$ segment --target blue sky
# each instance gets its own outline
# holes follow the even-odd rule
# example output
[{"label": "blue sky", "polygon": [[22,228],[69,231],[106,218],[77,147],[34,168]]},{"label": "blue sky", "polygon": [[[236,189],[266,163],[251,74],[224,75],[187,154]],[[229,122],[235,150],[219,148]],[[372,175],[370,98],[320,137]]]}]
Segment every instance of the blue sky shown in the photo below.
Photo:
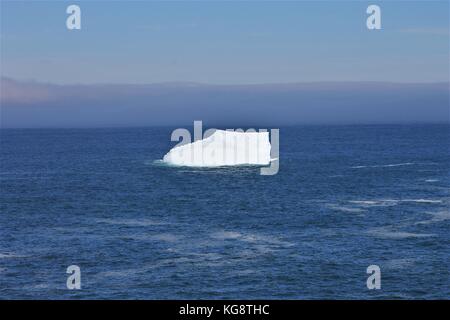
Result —
[{"label": "blue sky", "polygon": [[[435,82],[449,80],[449,2],[411,1],[359,1],[229,2],[206,1],[200,2],[98,1],[45,1],[23,2],[1,0],[1,75],[20,80],[34,80],[60,84],[83,83],[145,83],[187,81],[216,84],[280,83],[318,81],[362,81]],[[66,7],[70,4],[79,4],[82,12],[82,29],[73,31],[66,30]],[[382,16],[382,30],[369,31],[366,27],[366,9],[369,4],[380,4]]]}]

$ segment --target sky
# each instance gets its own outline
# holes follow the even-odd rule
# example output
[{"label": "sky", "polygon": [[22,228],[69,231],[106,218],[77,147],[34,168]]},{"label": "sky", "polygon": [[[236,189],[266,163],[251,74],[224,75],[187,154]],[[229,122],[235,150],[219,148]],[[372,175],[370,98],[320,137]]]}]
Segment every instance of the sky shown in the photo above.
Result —
[{"label": "sky", "polygon": [[[164,1],[1,1],[1,76],[18,80],[46,82],[58,84],[128,83],[135,84],[166,82],[196,82],[208,84],[241,84],[331,81],[441,82],[449,80],[449,1],[425,1],[292,1],[288,2],[256,1],[186,1],[182,2]],[[366,26],[366,7],[374,2],[381,7],[382,30],[368,30]],[[81,30],[67,30],[66,25],[66,7],[75,3],[81,7]]]},{"label": "sky", "polygon": [[[301,124],[347,124],[449,122],[450,64],[449,1],[314,1],[185,1],[181,2],[167,1],[1,1],[0,39],[0,124],[2,128],[31,127],[107,127],[111,126],[188,125],[197,120],[216,125],[267,127]],[[81,7],[81,30],[68,30],[66,26],[66,7],[75,3]],[[381,30],[369,30],[366,26],[367,6],[375,3],[381,7]]]}]

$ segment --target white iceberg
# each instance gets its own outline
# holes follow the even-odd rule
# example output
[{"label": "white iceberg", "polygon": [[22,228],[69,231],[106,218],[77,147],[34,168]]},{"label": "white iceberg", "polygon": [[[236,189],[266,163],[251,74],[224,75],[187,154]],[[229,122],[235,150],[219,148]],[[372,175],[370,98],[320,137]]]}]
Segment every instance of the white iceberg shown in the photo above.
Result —
[{"label": "white iceberg", "polygon": [[215,130],[211,135],[200,140],[185,144],[175,146],[164,156],[163,161],[168,164],[180,166],[203,167],[233,166],[240,165],[270,165],[271,145],[269,139],[269,134],[267,131],[259,132],[249,130],[245,132],[224,130]]}]

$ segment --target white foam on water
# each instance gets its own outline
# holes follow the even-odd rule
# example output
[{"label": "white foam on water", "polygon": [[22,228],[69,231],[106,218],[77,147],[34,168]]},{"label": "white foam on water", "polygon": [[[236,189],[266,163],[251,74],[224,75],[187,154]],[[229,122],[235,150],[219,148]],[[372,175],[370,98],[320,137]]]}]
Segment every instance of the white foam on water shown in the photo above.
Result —
[{"label": "white foam on water", "polygon": [[96,221],[100,223],[112,224],[115,225],[136,226],[140,227],[141,226],[148,226],[161,225],[165,224],[165,223],[152,220],[144,218],[145,219],[97,219]]},{"label": "white foam on water", "polygon": [[232,273],[237,275],[240,276],[251,276],[256,274],[260,274],[262,272],[256,269],[235,269],[237,270],[233,270]]},{"label": "white foam on water", "polygon": [[216,130],[213,134],[206,138],[190,143],[172,148],[163,158],[162,162],[172,165],[179,166],[202,167],[215,167],[245,165],[269,165],[271,161],[270,155],[271,149],[268,132],[241,132],[221,130]]},{"label": "white foam on water", "polygon": [[27,256],[24,255],[20,255],[12,253],[0,253],[0,259],[13,258],[22,258]]},{"label": "white foam on water", "polygon": [[388,199],[386,200],[361,200],[349,201],[349,203],[351,203],[364,207],[375,207],[379,206],[383,207],[390,206],[394,206],[398,204],[399,202],[398,200],[394,200]]},{"label": "white foam on water", "polygon": [[335,205],[329,204],[331,205],[327,205],[327,207],[333,210],[346,212],[353,213],[361,213],[367,211],[365,210],[360,208],[356,208],[352,207]]},{"label": "white foam on water", "polygon": [[228,231],[221,231],[211,234],[211,236],[213,238],[222,240],[233,239],[237,239],[242,237],[242,234],[238,232]]},{"label": "white foam on water", "polygon": [[354,201],[350,201],[348,202],[356,204],[371,205],[375,205],[379,203],[378,201],[368,200],[356,200]]},{"label": "white foam on water", "polygon": [[431,219],[426,220],[422,221],[416,222],[416,224],[427,224],[441,222],[448,220],[450,220],[450,210],[442,210],[444,211],[432,212],[428,212],[426,213],[432,216]]},{"label": "white foam on water", "polygon": [[376,200],[357,200],[349,201],[349,203],[355,204],[363,207],[382,206],[393,206],[397,205],[402,202],[406,203],[408,202],[424,204],[437,204],[442,203],[442,200],[436,199],[378,199]]},{"label": "white foam on water", "polygon": [[424,203],[434,203],[432,204],[438,203],[442,203],[442,200],[423,199],[403,199],[399,201],[405,202],[409,202]]},{"label": "white foam on water", "polygon": [[165,268],[169,266],[177,265],[185,263],[192,263],[195,261],[191,258],[183,257],[178,257],[176,258],[170,258],[158,260],[157,262],[146,264],[141,267],[137,268],[131,268],[115,270],[106,271],[98,273],[97,276],[102,277],[114,277],[118,278],[129,277],[135,277],[141,274],[149,272],[151,270],[161,268]]},{"label": "white foam on water", "polygon": [[432,237],[436,235],[434,234],[423,234],[415,233],[400,231],[393,230],[392,227],[381,227],[379,228],[375,228],[368,231],[366,232],[369,234],[376,237],[381,238],[397,239],[416,238]]},{"label": "white foam on water", "polygon": [[176,235],[172,234],[164,233],[166,234],[159,234],[151,236],[149,236],[150,239],[159,241],[170,242],[174,242],[178,241],[180,237]]},{"label": "white foam on water", "polygon": [[366,165],[352,166],[351,168],[355,169],[366,168],[381,168],[390,167],[407,166],[415,164],[413,163],[408,162],[406,163],[398,163],[394,164],[376,165]]},{"label": "white foam on water", "polygon": [[413,259],[404,258],[400,258],[398,259],[392,259],[383,264],[383,269],[393,270],[398,269],[403,269],[411,267],[413,264],[414,266],[415,260]]},{"label": "white foam on water", "polygon": [[345,175],[341,174],[336,174],[334,175],[330,175],[329,178],[336,178],[345,177]]},{"label": "white foam on water", "polygon": [[281,240],[276,237],[257,234],[252,233],[244,234],[238,232],[230,231],[219,231],[211,234],[211,237],[220,240],[237,240],[249,243],[260,244],[265,244],[286,247],[294,245],[289,242]]},{"label": "white foam on water", "polygon": [[[209,237],[192,238],[187,241],[178,241],[179,237],[166,233],[147,237],[152,239],[170,242],[173,244],[166,251],[172,254],[175,253],[178,257],[162,259],[151,263],[146,264],[138,268],[129,268],[118,270],[112,270],[98,273],[98,277],[114,277],[118,278],[129,277],[136,277],[141,274],[150,272],[151,270],[176,266],[181,268],[194,266],[199,267],[222,267],[226,265],[238,264],[244,261],[252,261],[257,258],[294,245],[295,244],[280,240],[278,237],[252,233],[247,233],[224,230],[218,230],[215,232],[209,233]],[[231,241],[226,245],[232,248],[228,251],[223,252],[224,240]],[[222,253],[216,251],[220,248]],[[208,249],[214,250],[208,252]]]}]

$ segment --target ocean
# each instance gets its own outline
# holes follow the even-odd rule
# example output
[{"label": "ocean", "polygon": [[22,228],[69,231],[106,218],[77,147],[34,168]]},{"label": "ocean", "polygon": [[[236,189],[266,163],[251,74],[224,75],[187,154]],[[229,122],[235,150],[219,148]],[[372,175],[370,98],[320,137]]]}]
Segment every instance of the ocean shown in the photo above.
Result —
[{"label": "ocean", "polygon": [[[275,176],[262,176],[257,167],[197,168],[163,166],[158,162],[174,144],[170,140],[171,128],[33,129],[1,129],[0,134],[0,299],[434,299],[450,297],[450,190],[449,125],[417,125],[300,126],[280,128],[280,170]],[[75,264],[81,269],[81,290],[68,290],[66,268]],[[382,288],[369,290],[366,284],[370,264],[380,266]]]}]

